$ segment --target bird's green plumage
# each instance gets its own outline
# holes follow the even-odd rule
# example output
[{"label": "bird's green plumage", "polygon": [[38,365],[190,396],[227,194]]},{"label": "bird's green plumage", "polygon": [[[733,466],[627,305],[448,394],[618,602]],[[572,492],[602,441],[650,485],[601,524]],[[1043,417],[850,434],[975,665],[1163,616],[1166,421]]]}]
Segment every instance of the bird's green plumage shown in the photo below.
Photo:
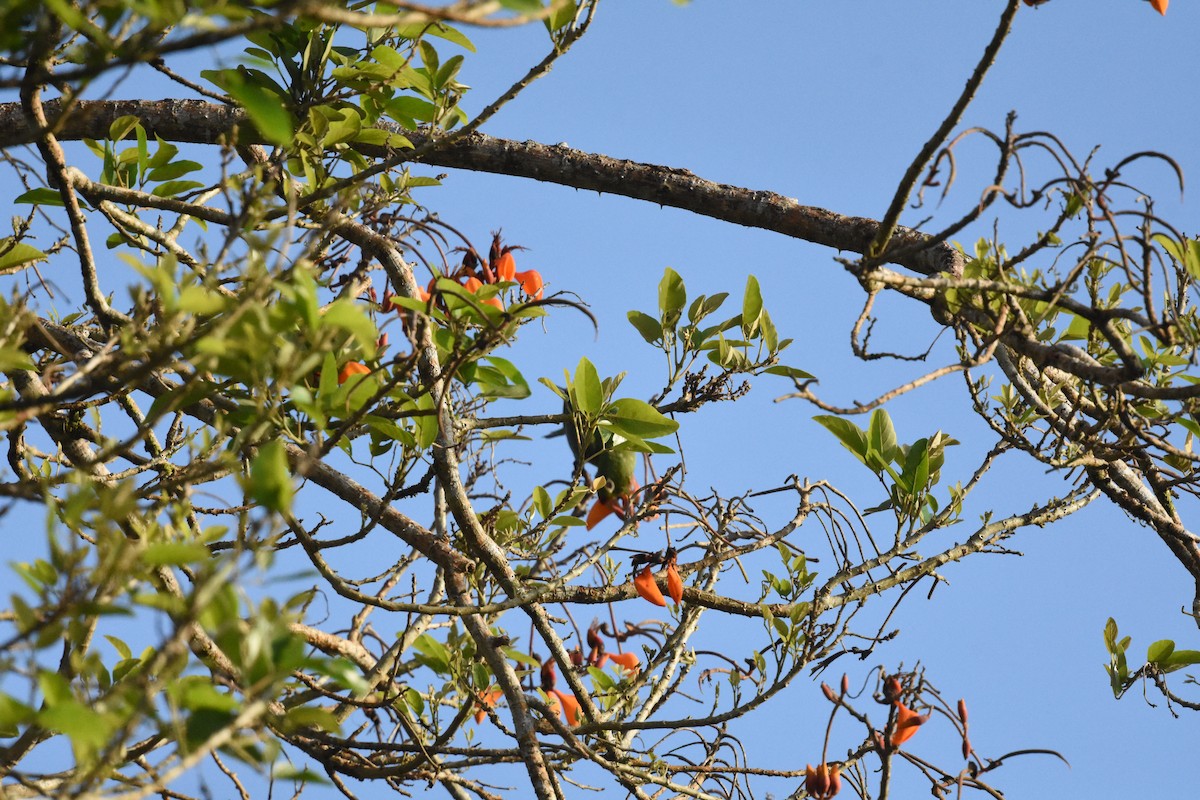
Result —
[{"label": "bird's green plumage", "polygon": [[[614,498],[624,497],[630,494],[635,480],[637,453],[629,450],[615,451],[607,447],[601,432],[597,429],[592,431],[581,454],[580,446],[581,434],[579,417],[574,415],[565,425],[565,431],[568,442],[576,461],[576,467],[587,466],[593,467],[597,476],[605,480],[605,484],[598,492],[598,499],[603,503],[607,503]],[[569,402],[564,400],[564,413],[569,414],[573,411]]]}]

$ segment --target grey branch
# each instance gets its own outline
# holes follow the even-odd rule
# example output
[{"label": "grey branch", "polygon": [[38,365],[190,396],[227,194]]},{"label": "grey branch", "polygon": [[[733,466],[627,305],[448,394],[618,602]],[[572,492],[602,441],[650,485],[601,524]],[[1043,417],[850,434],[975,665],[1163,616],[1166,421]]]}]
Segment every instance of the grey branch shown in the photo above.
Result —
[{"label": "grey branch", "polygon": [[[531,141],[517,142],[476,133],[428,150],[420,161],[431,165],[515,176],[653,202],[748,227],[763,229],[844,251],[864,254],[882,227],[877,220],[843,215],[772,192],[753,190],[705,180],[686,170],[631,161]],[[263,143],[240,109],[205,101],[169,99],[162,100],[80,101],[62,121],[58,102],[45,102],[45,112],[59,139],[105,138],[113,121],[122,116],[137,116],[148,133],[169,141],[214,145],[228,139],[230,132],[237,126],[239,144]],[[886,259],[923,275],[961,272],[963,256],[947,243],[930,244],[927,235],[901,226],[896,230]],[[0,149],[34,141],[39,133],[18,103],[0,104]],[[397,156],[397,152],[381,146],[358,145],[365,155],[382,158]],[[425,133],[389,128],[422,148],[431,141]]]}]

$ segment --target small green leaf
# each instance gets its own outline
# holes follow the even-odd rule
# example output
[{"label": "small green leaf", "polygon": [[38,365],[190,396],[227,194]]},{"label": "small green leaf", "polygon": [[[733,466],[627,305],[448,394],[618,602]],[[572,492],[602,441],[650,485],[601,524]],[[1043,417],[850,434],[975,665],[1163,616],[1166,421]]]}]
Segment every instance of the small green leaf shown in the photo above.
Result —
[{"label": "small green leaf", "polygon": [[758,330],[758,325],[763,305],[759,283],[754,275],[748,275],[744,294],[741,327],[745,338],[749,339],[753,338]]},{"label": "small green leaf", "polygon": [[897,441],[895,431],[890,417],[884,409],[878,409],[872,413],[869,425],[868,435],[871,451],[878,454],[884,464],[892,462],[895,458],[897,447]]},{"label": "small green leaf", "polygon": [[173,180],[191,172],[202,169],[202,165],[194,161],[182,160],[169,163],[152,169],[147,177],[152,181],[164,181]]},{"label": "small green leaf", "polygon": [[0,240],[0,274],[18,270],[32,263],[44,260],[48,257],[47,254],[23,242],[16,242],[12,236]]},{"label": "small green leaf", "polygon": [[61,195],[57,190],[45,187],[34,189],[23,193],[12,201],[17,204],[28,204],[39,205],[60,206],[64,205]]},{"label": "small green leaf", "polygon": [[1165,671],[1169,672],[1177,670],[1187,666],[1200,664],[1200,651],[1192,650],[1174,650],[1160,665]]},{"label": "small green leaf", "polygon": [[765,373],[774,375],[778,375],[804,381],[813,380],[817,380],[813,375],[797,368],[783,365],[776,365],[766,369]]},{"label": "small green leaf", "polygon": [[867,462],[868,442],[866,432],[853,423],[840,417],[829,415],[817,415],[812,418],[835,435],[844,446],[866,465]]},{"label": "small green leaf", "polygon": [[579,362],[576,369],[573,382],[570,388],[573,404],[579,411],[589,415],[599,415],[604,401],[602,386],[595,366],[584,356]]},{"label": "small green leaf", "polygon": [[686,302],[686,289],[683,281],[679,274],[667,266],[659,285],[658,298],[662,327],[672,332],[682,315],[682,311]]},{"label": "small green leaf", "polygon": [[661,323],[643,312],[633,310],[628,312],[627,318],[647,343],[655,344],[663,341],[663,332]]},{"label": "small green leaf", "polygon": [[272,439],[260,447],[250,466],[248,493],[252,499],[269,510],[276,512],[283,512],[290,509],[293,496],[293,488],[284,445],[280,439]]},{"label": "small green leaf", "polygon": [[147,546],[141,557],[143,562],[151,566],[176,565],[205,561],[211,558],[211,552],[202,543],[181,542],[157,542]]},{"label": "small green leaf", "polygon": [[1174,650],[1176,644],[1171,640],[1157,640],[1148,647],[1147,654],[1147,662],[1154,664],[1161,664],[1169,658]]},{"label": "small green leaf", "polygon": [[638,438],[656,438],[674,433],[679,427],[679,423],[663,415],[648,403],[634,398],[623,398],[614,402],[605,413],[603,418],[611,423],[611,426],[619,432]]},{"label": "small green leaf", "polygon": [[547,518],[553,508],[553,504],[549,494],[544,487],[538,486],[533,489],[532,499],[534,510],[543,518]]},{"label": "small green leaf", "polygon": [[414,650],[418,653],[417,660],[439,674],[447,674],[450,668],[449,654],[444,644],[427,633],[419,635],[413,644]]},{"label": "small green leaf", "polygon": [[1107,621],[1103,633],[1104,639],[1107,651],[1112,654],[1116,654],[1117,650],[1116,643],[1116,638],[1118,634],[1118,629],[1117,624],[1114,619],[1110,617]]},{"label": "small green leaf", "polygon": [[29,723],[35,716],[34,710],[5,693],[0,693],[0,738],[12,738],[19,734],[18,726]]}]

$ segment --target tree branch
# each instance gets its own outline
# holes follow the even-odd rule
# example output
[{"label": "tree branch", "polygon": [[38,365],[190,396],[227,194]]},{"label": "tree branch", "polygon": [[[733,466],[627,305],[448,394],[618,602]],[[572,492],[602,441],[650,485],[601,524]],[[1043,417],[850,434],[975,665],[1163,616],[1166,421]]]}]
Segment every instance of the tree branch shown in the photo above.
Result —
[{"label": "tree branch", "polygon": [[[529,141],[517,142],[476,133],[428,151],[420,161],[432,165],[514,176],[639,199],[689,211],[723,221],[771,231],[840,250],[864,254],[882,228],[878,220],[846,216],[772,192],[760,191],[707,181],[686,170],[637,162]],[[139,117],[148,134],[170,141],[212,145],[222,143],[236,126],[240,145],[264,142],[248,123],[242,110],[203,101],[171,99],[156,101],[82,101],[75,104],[65,118],[59,119],[59,104],[50,100],[44,104],[49,123],[60,140],[107,137],[110,124],[123,115]],[[928,235],[900,226],[891,237],[897,264],[928,276],[942,272],[961,273],[963,255],[945,242],[927,248]],[[36,140],[40,132],[17,103],[0,104],[0,149]],[[418,149],[430,143],[428,135],[387,126],[388,130],[405,135]],[[358,145],[362,154],[380,158],[396,155],[387,147]]]}]

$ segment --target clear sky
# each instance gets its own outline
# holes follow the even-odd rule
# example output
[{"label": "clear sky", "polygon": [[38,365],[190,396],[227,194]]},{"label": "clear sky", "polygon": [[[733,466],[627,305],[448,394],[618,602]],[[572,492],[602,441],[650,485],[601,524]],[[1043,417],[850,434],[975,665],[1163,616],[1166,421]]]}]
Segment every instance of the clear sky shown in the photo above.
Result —
[{"label": "clear sky", "polygon": [[[685,168],[711,180],[777,192],[836,211],[879,218],[910,159],[944,116],[992,33],[1002,2],[718,2],[699,0],[683,8],[664,2],[613,2],[602,7],[592,32],[559,65],[488,124],[485,132]],[[1192,601],[1191,582],[1154,535],[1101,501],[1063,524],[1023,531],[1012,543],[1025,557],[980,556],[944,571],[949,582],[930,599],[909,598],[894,622],[904,632],[866,664],[922,663],[946,696],[968,698],[975,746],[987,757],[1024,747],[1058,748],[1073,767],[1045,757],[1017,758],[993,777],[1011,797],[1185,797],[1195,792],[1195,715],[1147,707],[1136,688],[1118,703],[1108,688],[1101,629],[1110,614],[1134,640],[1130,659],[1141,658],[1151,640],[1175,637],[1179,647],[1200,647],[1195,627],[1179,610]],[[558,315],[534,353],[555,376],[582,350],[607,372],[644,370],[658,362],[623,319],[628,309],[653,310],[657,278],[668,264],[680,272],[692,291],[739,291],[748,272],[756,274],[781,335],[798,339],[787,362],[818,375],[823,396],[839,405],[871,398],[922,367],[863,364],[850,357],[849,334],[862,294],[826,249],[639,202],[516,179],[455,173],[427,199],[442,215],[478,237],[501,225],[509,240],[532,248],[520,261],[587,299],[601,321],[598,339],[585,322]],[[1190,181],[1200,176],[1200,152],[1194,96],[1200,72],[1194,53],[1200,6],[1179,0],[1165,18],[1135,0],[1058,0],[1036,9],[1026,8],[964,123],[1002,131],[1006,112],[1016,110],[1018,130],[1051,130],[1081,157],[1098,145],[1097,169],[1139,150],[1160,150],[1178,159]],[[746,403],[706,410],[683,426],[692,487],[715,486],[727,493],[775,484],[791,473],[832,480],[866,508],[882,499],[872,477],[813,422],[814,409],[799,402],[771,403],[789,387],[764,378]],[[797,682],[785,700],[756,718],[744,743],[759,766],[787,768],[817,760],[826,710],[815,685]],[[983,425],[970,416],[962,383],[951,379],[888,406],[906,441],[942,428],[965,443],[949,457],[946,478],[962,480],[973,466]],[[474,36],[481,52],[463,71],[478,103],[504,89],[545,47],[540,30]],[[972,509],[1013,513],[1070,488],[1031,460],[1013,455],[996,472]],[[964,150],[960,182],[944,206],[907,212],[910,223],[932,213],[945,222],[975,202],[993,167],[989,151]],[[1168,219],[1192,234],[1198,229],[1194,194],[1181,205],[1168,169],[1148,163],[1133,174]],[[937,330],[922,309],[886,303],[877,338],[923,351]],[[951,764],[958,745],[944,720],[911,741],[912,752]],[[1000,235],[1014,250],[1046,217],[1002,217]],[[833,752],[857,742],[858,730],[834,731]],[[967,244],[990,232],[991,219],[959,238]],[[862,676],[867,665],[847,662],[831,669]]]},{"label": "clear sky", "polygon": [[[948,111],[990,36],[1003,4],[997,0],[697,1],[682,7],[663,0],[607,0],[583,42],[485,127],[486,133],[689,169],[706,179],[779,193],[846,214],[881,217],[908,162]],[[1025,556],[977,556],[943,571],[948,581],[928,600],[914,592],[891,623],[903,632],[865,662],[839,661],[824,678],[834,684],[844,668],[857,688],[873,665],[922,664],[946,697],[968,699],[973,743],[985,759],[1027,746],[1058,749],[1073,767],[1042,756],[1014,760],[994,777],[1011,797],[1194,797],[1196,714],[1149,707],[1136,688],[1118,703],[1108,687],[1101,630],[1110,615],[1134,638],[1131,660],[1160,637],[1200,650],[1196,626],[1179,611],[1194,595],[1188,577],[1153,534],[1101,501],[1060,525],[1023,531],[1010,545]],[[822,396],[839,405],[872,398],[928,367],[857,362],[850,353],[849,334],[863,295],[827,249],[641,202],[506,177],[454,171],[418,198],[480,244],[494,228],[529,251],[517,254],[521,268],[538,268],[552,288],[578,292],[599,319],[599,335],[582,316],[557,312],[540,333],[529,326],[517,351],[527,379],[559,376],[585,354],[606,374],[628,370],[627,393],[642,396],[657,388],[661,362],[624,319],[628,309],[654,310],[658,277],[668,265],[682,274],[691,293],[740,292],[748,272],[756,275],[780,335],[797,339],[784,361],[819,376]],[[1138,0],[1055,0],[1038,9],[1021,8],[1014,31],[963,123],[1001,130],[1011,109],[1021,130],[1050,130],[1080,156],[1099,144],[1098,169],[1142,149],[1173,155],[1190,180],[1200,179],[1200,119],[1194,102],[1200,71],[1195,55],[1200,3],[1178,0],[1164,19]],[[726,495],[779,485],[790,474],[830,480],[866,508],[883,499],[874,478],[810,418],[819,411],[799,401],[772,402],[791,388],[782,379],[759,379],[747,401],[707,409],[681,422],[692,490],[711,485]],[[791,770],[818,759],[828,706],[814,682],[800,681],[739,730],[754,766]],[[888,405],[903,442],[943,429],[965,444],[949,453],[943,481],[965,480],[978,459],[983,425],[971,415],[961,380],[952,378]],[[479,47],[459,78],[473,88],[466,105],[476,111],[523,74],[550,46],[543,29],[468,33]],[[1071,487],[1030,459],[1010,455],[944,542],[964,538],[982,512],[1016,513]],[[882,305],[876,341],[919,353],[938,335],[938,328],[921,308],[893,301]],[[993,168],[988,150],[963,150],[959,183],[943,207],[909,211],[904,221],[949,220],[975,203]],[[1168,168],[1149,162],[1134,172],[1136,183],[1155,194],[1160,212],[1190,234],[1199,229],[1195,196],[1180,200]],[[954,765],[959,744],[945,720],[936,720],[908,744],[914,754]],[[562,439],[537,444],[525,488],[571,467]],[[999,235],[1015,249],[1047,216],[1001,216]],[[860,729],[835,727],[831,758],[859,742]],[[559,402],[537,385],[522,410],[555,410]],[[901,770],[897,796],[926,796]],[[967,245],[992,231],[990,218],[959,239]],[[737,625],[716,625],[705,635],[736,640]],[[764,500],[759,510],[770,524],[786,512]],[[934,364],[947,358],[948,338],[935,348]]]}]

